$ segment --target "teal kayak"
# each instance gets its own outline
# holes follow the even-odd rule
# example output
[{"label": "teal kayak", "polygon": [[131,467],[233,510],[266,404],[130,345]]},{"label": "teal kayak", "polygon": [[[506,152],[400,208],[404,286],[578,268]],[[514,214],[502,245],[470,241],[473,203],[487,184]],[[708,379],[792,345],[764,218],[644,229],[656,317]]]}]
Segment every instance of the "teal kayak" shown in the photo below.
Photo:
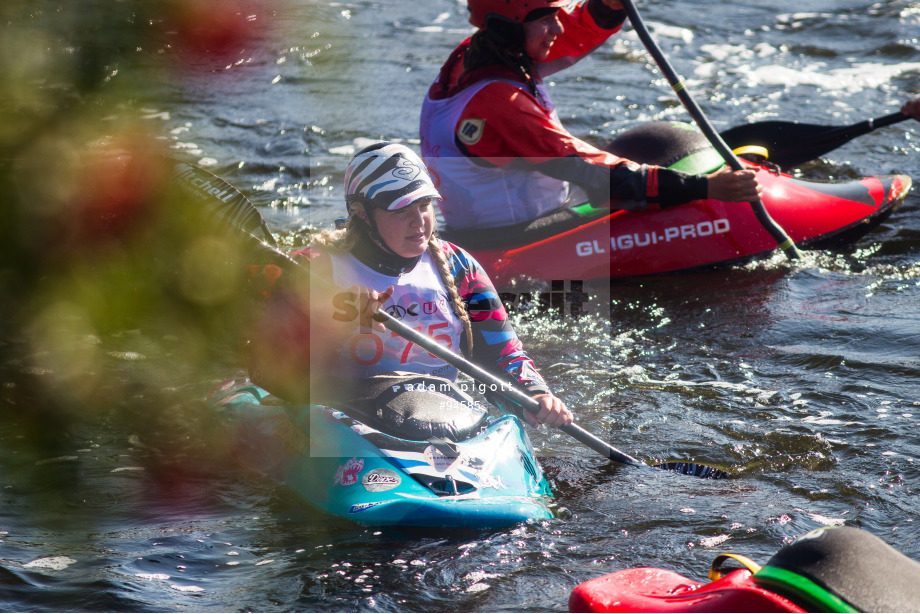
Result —
[{"label": "teal kayak", "polygon": [[236,431],[236,441],[245,463],[279,480],[309,504],[329,514],[372,526],[439,527],[490,529],[553,518],[550,489],[520,420],[512,415],[493,417],[448,379],[413,374],[377,376],[354,397],[334,405],[288,404],[245,379],[228,380],[212,393],[209,404],[226,414]]}]

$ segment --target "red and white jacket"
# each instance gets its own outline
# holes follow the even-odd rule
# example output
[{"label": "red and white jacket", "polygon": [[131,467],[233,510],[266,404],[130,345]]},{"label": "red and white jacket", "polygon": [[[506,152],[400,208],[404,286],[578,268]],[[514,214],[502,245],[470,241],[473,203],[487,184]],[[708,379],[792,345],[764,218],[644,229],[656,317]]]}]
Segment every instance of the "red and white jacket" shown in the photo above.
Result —
[{"label": "red and white jacket", "polygon": [[450,56],[423,102],[420,125],[421,153],[444,200],[439,204],[447,226],[452,229],[504,226],[529,221],[565,204],[571,183],[583,187],[596,207],[608,204],[615,208],[658,208],[705,197],[705,179],[653,166],[638,164],[596,148],[570,134],[561,124],[542,79],[577,62],[621,28],[622,20],[614,28],[601,28],[585,3],[559,15],[565,31],[555,40],[549,58],[535,65],[536,96],[512,69],[502,66],[488,66],[464,73],[463,60],[471,42],[468,38]]}]

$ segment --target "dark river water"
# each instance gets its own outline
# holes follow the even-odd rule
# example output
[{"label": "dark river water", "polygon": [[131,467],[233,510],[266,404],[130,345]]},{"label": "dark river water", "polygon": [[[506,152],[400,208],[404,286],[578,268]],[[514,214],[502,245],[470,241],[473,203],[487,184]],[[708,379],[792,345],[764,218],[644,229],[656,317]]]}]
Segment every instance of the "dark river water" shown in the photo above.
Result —
[{"label": "dark river water", "polygon": [[[556,431],[530,431],[555,493],[558,519],[492,532],[426,534],[371,529],[322,516],[281,486],[231,465],[215,436],[219,422],[196,402],[237,365],[215,358],[191,383],[170,370],[175,350],[191,342],[180,330],[159,341],[133,329],[95,337],[94,395],[81,397],[90,416],[64,428],[59,414],[19,422],[28,395],[7,396],[0,440],[0,611],[564,611],[575,584],[608,572],[638,566],[663,567],[702,581],[714,556],[729,550],[763,563],[786,542],[819,526],[846,524],[869,530],[913,558],[920,558],[920,460],[920,200],[915,191],[887,222],[844,252],[811,253],[794,265],[781,256],[731,270],[617,283],[591,289],[609,307],[576,319],[519,313],[516,328],[552,387],[573,409],[584,427],[638,458],[654,462],[686,458],[728,469],[737,479],[712,481],[616,466]],[[349,156],[364,139],[398,139],[417,146],[418,107],[446,54],[470,31],[461,0],[290,0],[259,14],[247,53],[218,67],[194,64],[155,85],[143,120],[165,138],[174,155],[226,178],[253,199],[282,243],[297,244],[343,213],[341,179]],[[643,1],[638,5],[653,34],[717,129],[769,118],[841,125],[891,113],[920,88],[920,4],[904,0],[741,3],[724,0]],[[569,131],[598,144],[646,120],[688,118],[628,26],[589,58],[553,79],[550,89]],[[920,181],[920,125],[910,121],[863,136],[798,171],[810,178],[905,173]],[[15,358],[18,338],[4,343],[3,380],[7,391],[52,377],[51,369],[29,368]],[[83,354],[74,349],[67,367],[78,370]],[[130,390],[139,372],[148,374],[144,389]]]}]

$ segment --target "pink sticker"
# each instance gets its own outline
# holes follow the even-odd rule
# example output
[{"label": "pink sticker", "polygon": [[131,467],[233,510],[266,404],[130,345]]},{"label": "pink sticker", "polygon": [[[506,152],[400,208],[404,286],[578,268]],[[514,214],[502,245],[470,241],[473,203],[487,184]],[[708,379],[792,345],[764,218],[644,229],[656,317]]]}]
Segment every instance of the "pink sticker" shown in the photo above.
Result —
[{"label": "pink sticker", "polygon": [[364,463],[363,459],[352,458],[338,469],[334,480],[334,484],[339,484],[346,486],[355,484],[358,480],[358,473],[362,470]]}]

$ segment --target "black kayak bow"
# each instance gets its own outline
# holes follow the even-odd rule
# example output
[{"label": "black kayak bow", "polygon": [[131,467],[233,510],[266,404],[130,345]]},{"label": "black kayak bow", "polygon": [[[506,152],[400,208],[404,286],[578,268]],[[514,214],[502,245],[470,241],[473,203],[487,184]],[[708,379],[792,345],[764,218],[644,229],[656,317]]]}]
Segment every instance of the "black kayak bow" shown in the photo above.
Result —
[{"label": "black kayak bow", "polygon": [[[223,180],[198,167],[183,163],[176,163],[173,170],[173,180],[193,191],[219,226],[232,229],[261,253],[269,254],[279,266],[309,275],[309,269],[267,241],[274,241],[258,211],[244,195]],[[505,397],[510,402],[533,414],[539,413],[540,404],[524,392],[407,325],[379,308],[374,318],[382,322],[387,329],[426,350],[457,369]],[[684,462],[649,465],[615,448],[576,424],[572,423],[558,428],[610,460],[635,467],[661,470],[710,479],[730,478],[727,472],[707,466]],[[206,183],[219,188],[213,192],[202,190],[201,185]],[[255,236],[254,231],[269,233],[266,238]],[[331,284],[315,277],[316,282]]]}]

